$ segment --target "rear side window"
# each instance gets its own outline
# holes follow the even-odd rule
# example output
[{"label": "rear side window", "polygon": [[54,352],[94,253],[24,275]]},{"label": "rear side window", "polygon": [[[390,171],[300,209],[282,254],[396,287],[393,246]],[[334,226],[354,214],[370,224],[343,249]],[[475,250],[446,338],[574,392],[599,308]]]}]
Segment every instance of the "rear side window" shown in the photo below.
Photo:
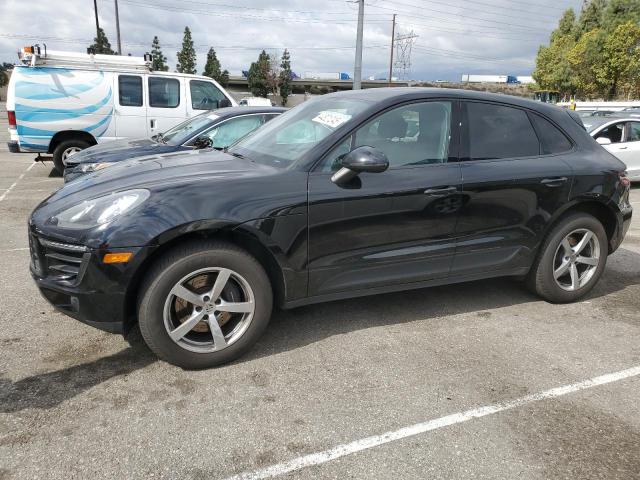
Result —
[{"label": "rear side window", "polygon": [[190,89],[192,108],[195,110],[209,110],[218,108],[218,102],[226,97],[221,92],[212,82],[196,80],[190,80]]},{"label": "rear side window", "polygon": [[157,108],[177,108],[180,102],[180,84],[179,80],[171,78],[153,77],[148,78],[149,92],[149,106]]},{"label": "rear side window", "polygon": [[540,138],[541,144],[541,152],[544,154],[553,154],[565,152],[572,148],[572,144],[563,133],[547,120],[536,114],[531,114],[531,118]]},{"label": "rear side window", "polygon": [[629,123],[628,124],[628,128],[627,141],[629,142],[640,141],[640,122],[631,122]]},{"label": "rear side window", "polygon": [[540,149],[539,140],[525,111],[515,108],[490,104],[469,102],[465,105],[467,110],[468,152],[469,160],[476,160],[514,158],[539,155]]},{"label": "rear side window", "polygon": [[118,80],[119,102],[120,106],[128,106],[139,107],[143,105],[143,97],[142,78],[139,76],[119,75]]}]

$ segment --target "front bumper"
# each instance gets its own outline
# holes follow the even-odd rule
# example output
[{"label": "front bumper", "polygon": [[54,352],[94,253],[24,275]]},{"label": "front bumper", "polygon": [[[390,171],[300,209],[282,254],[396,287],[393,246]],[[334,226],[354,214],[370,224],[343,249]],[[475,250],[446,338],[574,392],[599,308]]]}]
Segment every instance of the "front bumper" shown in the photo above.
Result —
[{"label": "front bumper", "polygon": [[[57,310],[88,325],[108,332],[126,334],[129,327],[133,323],[135,312],[130,310],[128,301],[140,266],[154,247],[143,247],[93,250],[82,246],[63,243],[30,232],[31,267],[31,273],[43,297]],[[101,261],[106,253],[113,253],[131,250],[134,254],[129,263],[117,264],[105,264]]]}]

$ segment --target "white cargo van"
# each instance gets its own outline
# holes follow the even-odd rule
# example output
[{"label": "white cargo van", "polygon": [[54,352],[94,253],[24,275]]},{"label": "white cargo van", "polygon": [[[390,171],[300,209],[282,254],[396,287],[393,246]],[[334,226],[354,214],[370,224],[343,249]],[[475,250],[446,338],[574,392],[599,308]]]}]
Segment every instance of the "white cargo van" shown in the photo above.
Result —
[{"label": "white cargo van", "polygon": [[70,52],[50,51],[37,46],[23,48],[19,55],[21,63],[13,69],[7,92],[7,105],[10,137],[9,148],[11,152],[35,152],[52,154],[56,168],[61,171],[68,156],[91,145],[114,139],[152,136],[166,130],[190,117],[211,109],[238,105],[219,84],[208,77],[150,70],[150,56],[141,57],[83,54]]}]

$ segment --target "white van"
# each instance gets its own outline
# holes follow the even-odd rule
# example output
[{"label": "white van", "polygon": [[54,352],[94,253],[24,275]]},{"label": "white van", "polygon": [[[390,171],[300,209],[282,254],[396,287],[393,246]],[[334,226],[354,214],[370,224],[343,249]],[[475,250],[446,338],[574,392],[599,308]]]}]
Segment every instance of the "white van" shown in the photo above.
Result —
[{"label": "white van", "polygon": [[207,110],[238,105],[235,101],[219,84],[209,77],[165,72],[155,72],[150,69],[150,56],[138,57],[84,54],[70,52],[50,51],[37,46],[23,48],[19,55],[22,64],[14,68],[8,87],[6,105],[8,113],[10,138],[9,147],[10,152],[35,152],[52,154],[56,168],[62,172],[67,157],[80,150],[104,141],[125,138],[148,137],[164,131],[192,116]]}]

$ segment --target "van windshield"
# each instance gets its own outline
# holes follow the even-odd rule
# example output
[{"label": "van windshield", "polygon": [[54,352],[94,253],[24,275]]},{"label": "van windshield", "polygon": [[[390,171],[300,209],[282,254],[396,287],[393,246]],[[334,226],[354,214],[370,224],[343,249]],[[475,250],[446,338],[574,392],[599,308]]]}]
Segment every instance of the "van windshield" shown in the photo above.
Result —
[{"label": "van windshield", "polygon": [[163,133],[160,139],[164,142],[171,145],[181,145],[191,139],[195,133],[209,125],[212,125],[219,116],[211,113],[205,113],[187,120],[175,126]]},{"label": "van windshield", "polygon": [[252,134],[244,138],[228,149],[229,153],[246,158],[255,162],[281,168],[287,168],[293,164],[317,144],[371,105],[370,101],[359,99],[348,99],[332,97],[321,97],[308,101],[288,111],[261,127]]}]

